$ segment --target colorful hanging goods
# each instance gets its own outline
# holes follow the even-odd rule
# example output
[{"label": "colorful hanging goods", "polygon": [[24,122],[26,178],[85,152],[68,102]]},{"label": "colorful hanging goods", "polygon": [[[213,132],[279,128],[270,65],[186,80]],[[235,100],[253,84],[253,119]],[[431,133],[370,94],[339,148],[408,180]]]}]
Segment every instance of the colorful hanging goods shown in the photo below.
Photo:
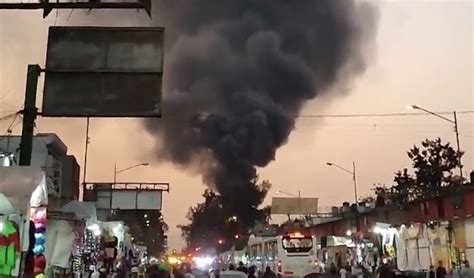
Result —
[{"label": "colorful hanging goods", "polygon": [[16,261],[20,251],[19,237],[18,232],[15,226],[10,221],[2,222],[0,234],[0,277],[5,276],[10,277],[12,271],[15,267]]},{"label": "colorful hanging goods", "polygon": [[44,273],[46,266],[46,260],[44,256],[45,255],[39,255],[35,257],[34,262],[34,274],[39,274]]},{"label": "colorful hanging goods", "polygon": [[46,264],[45,258],[43,254],[45,251],[45,241],[46,223],[47,217],[46,208],[41,207],[33,209],[32,217],[35,227],[35,235],[34,233],[35,244],[33,250],[32,250],[35,256],[34,267],[34,271],[35,277],[39,278],[44,277],[44,273]]}]

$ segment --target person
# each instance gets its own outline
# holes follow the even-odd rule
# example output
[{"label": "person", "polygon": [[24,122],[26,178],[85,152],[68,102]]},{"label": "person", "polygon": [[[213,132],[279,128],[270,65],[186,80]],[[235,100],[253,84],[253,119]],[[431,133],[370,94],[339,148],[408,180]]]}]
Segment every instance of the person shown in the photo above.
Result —
[{"label": "person", "polygon": [[386,260],[384,260],[382,264],[379,268],[377,272],[378,272],[378,276],[379,278],[392,277],[393,275],[392,271],[388,264]]},{"label": "person", "polygon": [[263,278],[276,278],[276,274],[273,272],[269,266],[267,266],[263,276]]},{"label": "person", "polygon": [[229,271],[235,271],[235,266],[232,264],[230,264],[229,267]]},{"label": "person", "polygon": [[434,266],[430,265],[429,270],[426,275],[426,278],[436,278],[436,272],[434,268]]},{"label": "person", "polygon": [[330,265],[329,272],[331,277],[336,277],[338,273],[338,271],[335,263],[333,261]]},{"label": "person", "polygon": [[91,268],[92,271],[89,276],[89,278],[99,278],[100,276],[100,274],[96,267],[92,266],[91,265],[92,270]]},{"label": "person", "polygon": [[436,270],[436,278],[446,278],[447,274],[446,268],[444,268],[443,263],[441,260],[438,262],[438,266]]},{"label": "person", "polygon": [[249,277],[247,278],[256,278],[256,268],[255,266],[251,266],[248,270],[247,276]]},{"label": "person", "polygon": [[342,267],[339,271],[340,278],[349,278],[349,273],[347,271],[345,267]]},{"label": "person", "polygon": [[247,274],[248,270],[244,265],[242,261],[240,261],[239,263],[239,267],[238,265],[237,271],[242,272]]},{"label": "person", "polygon": [[362,265],[360,263],[356,263],[358,264],[353,265],[351,269],[351,277],[363,278],[363,274]]}]

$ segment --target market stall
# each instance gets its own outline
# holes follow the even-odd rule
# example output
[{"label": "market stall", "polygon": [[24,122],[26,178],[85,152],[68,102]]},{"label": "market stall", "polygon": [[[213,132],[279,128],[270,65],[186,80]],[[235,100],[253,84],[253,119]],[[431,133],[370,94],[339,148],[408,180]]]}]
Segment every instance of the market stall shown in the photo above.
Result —
[{"label": "market stall", "polygon": [[44,235],[47,218],[47,213],[46,209],[48,202],[48,195],[45,174],[40,167],[1,167],[0,172],[0,267],[0,276],[15,277],[19,276],[21,271],[20,268],[22,257],[25,261],[25,269],[22,270],[25,274],[36,277],[44,277],[45,263],[45,259],[43,255],[45,239]]},{"label": "market stall", "polygon": [[[100,231],[100,226],[98,226],[96,207],[95,202],[82,202],[73,200],[61,208],[61,211],[65,213],[71,213],[75,214],[76,219],[80,220],[83,225],[79,229],[77,226],[74,230],[74,240],[72,254],[72,272],[75,277],[89,271],[90,265],[94,265],[99,254],[99,244],[100,240],[99,238],[100,234],[96,230],[96,234],[94,237],[94,227]],[[89,229],[85,228],[89,227]]]},{"label": "market stall", "polygon": [[398,231],[399,235],[399,239],[396,243],[397,265],[400,270],[418,271],[427,270],[431,264],[430,244],[429,241],[427,228],[425,224],[421,223],[415,223],[407,225],[401,225]]},{"label": "market stall", "polygon": [[[84,236],[85,225],[83,220],[79,219],[72,213],[67,213],[60,211],[48,211],[48,221],[46,227],[46,238],[48,239],[46,243],[45,257],[47,262],[46,267],[47,277],[63,277],[64,275],[68,275],[68,277],[80,277],[82,270],[82,258],[80,258],[78,262],[74,256],[77,249],[82,249],[82,242],[81,240]],[[76,262],[79,264],[77,268],[74,268]]]}]

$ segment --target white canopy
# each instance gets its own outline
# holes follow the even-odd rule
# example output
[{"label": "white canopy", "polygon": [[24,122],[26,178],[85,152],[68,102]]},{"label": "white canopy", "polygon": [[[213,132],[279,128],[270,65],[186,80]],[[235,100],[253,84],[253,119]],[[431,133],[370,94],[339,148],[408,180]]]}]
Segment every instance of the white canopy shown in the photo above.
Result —
[{"label": "white canopy", "polygon": [[97,222],[97,218],[96,205],[94,202],[82,202],[74,200],[66,204],[61,210],[61,211],[69,213],[73,213],[75,214],[77,218],[85,220],[89,223],[95,223]]},{"label": "white canopy", "polygon": [[9,215],[18,213],[17,209],[14,208],[7,197],[1,193],[0,194],[0,213],[5,215]]},{"label": "white canopy", "polygon": [[28,215],[29,207],[36,207],[48,204],[48,197],[46,183],[45,172],[39,167],[22,166],[18,167],[0,167],[0,191],[10,204],[10,208],[2,205],[0,208],[9,210],[13,207],[19,214]]}]

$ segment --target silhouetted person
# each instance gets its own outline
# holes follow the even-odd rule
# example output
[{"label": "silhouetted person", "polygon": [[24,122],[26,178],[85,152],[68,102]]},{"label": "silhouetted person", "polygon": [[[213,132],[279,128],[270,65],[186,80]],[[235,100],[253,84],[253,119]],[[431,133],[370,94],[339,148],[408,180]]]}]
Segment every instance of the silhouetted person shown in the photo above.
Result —
[{"label": "silhouetted person", "polygon": [[255,266],[251,266],[248,270],[248,278],[256,278],[255,271],[256,273],[256,268]]},{"label": "silhouetted person", "polygon": [[426,277],[429,278],[436,278],[436,272],[434,268],[434,266],[430,265],[429,270]]},{"label": "silhouetted person", "polygon": [[447,274],[446,268],[444,268],[443,263],[444,262],[440,261],[438,262],[438,266],[436,270],[436,278],[446,278]]},{"label": "silhouetted person", "polygon": [[248,270],[244,265],[243,262],[239,262],[239,268],[238,266],[237,271],[239,271],[247,274]]},{"label": "silhouetted person", "polygon": [[267,266],[263,276],[263,278],[276,278],[276,274],[273,272],[269,266]]}]

